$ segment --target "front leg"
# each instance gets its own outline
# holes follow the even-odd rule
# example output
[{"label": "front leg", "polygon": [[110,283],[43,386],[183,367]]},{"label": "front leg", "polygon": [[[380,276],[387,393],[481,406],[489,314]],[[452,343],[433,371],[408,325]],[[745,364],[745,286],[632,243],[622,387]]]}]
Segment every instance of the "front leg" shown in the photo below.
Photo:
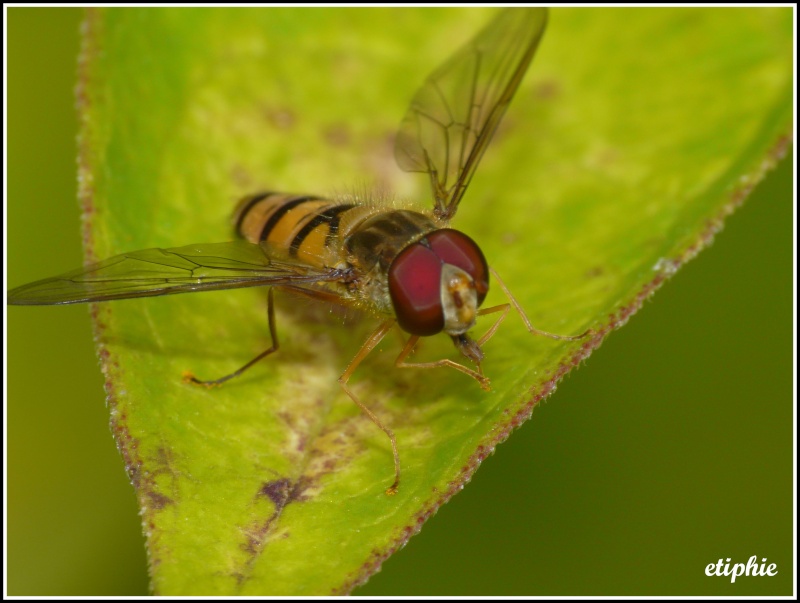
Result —
[{"label": "front leg", "polygon": [[[573,341],[582,339],[593,332],[591,328],[578,335],[568,336],[555,334],[537,329],[533,326],[522,308],[506,286],[495,270],[490,266],[489,268],[490,272],[497,281],[498,284],[508,298],[511,305],[520,316],[525,324],[526,327],[531,334],[544,336],[558,340]],[[495,326],[491,330],[490,337],[499,322],[505,317],[505,313]],[[500,305],[496,308],[502,308]],[[480,343],[483,343],[483,338]]]},{"label": "front leg", "polygon": [[362,402],[356,396],[348,386],[348,382],[356,369],[368,354],[378,345],[395,323],[393,319],[385,321],[372,333],[340,377],[338,381],[343,390],[371,421],[386,434],[390,441],[393,455],[395,470],[395,479],[391,486],[384,492],[388,495],[392,495],[397,492],[400,480],[400,462],[395,435],[392,430],[388,429],[372,411]]},{"label": "front leg", "polygon": [[490,391],[490,383],[489,379],[480,373],[465,366],[448,359],[444,359],[433,362],[413,363],[404,362],[405,360],[413,351],[416,344],[420,336],[411,336],[395,361],[395,366],[399,368],[427,368],[450,367],[463,373],[471,377],[476,380],[484,391]]}]

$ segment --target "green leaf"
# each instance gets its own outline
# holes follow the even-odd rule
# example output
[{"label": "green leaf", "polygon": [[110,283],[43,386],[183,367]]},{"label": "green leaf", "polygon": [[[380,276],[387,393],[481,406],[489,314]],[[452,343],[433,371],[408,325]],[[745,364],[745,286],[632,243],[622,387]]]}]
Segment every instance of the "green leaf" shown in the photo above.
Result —
[{"label": "green leaf", "polygon": [[[455,371],[402,371],[392,366],[401,344],[390,337],[361,365],[353,381],[355,391],[397,434],[403,470],[400,492],[392,498],[382,493],[392,478],[389,442],[340,390],[336,380],[375,323],[331,313],[330,308],[277,295],[281,352],[220,389],[204,390],[180,382],[185,369],[209,379],[227,374],[270,345],[263,290],[244,290],[96,305],[95,318],[117,441],[140,500],[155,591],[159,594],[319,594],[347,592],[367,578],[466,482],[480,463],[559,381],[688,259],[709,243],[723,221],[787,147],[792,124],[791,10],[787,9],[554,10],[541,48],[472,183],[454,225],[475,238],[537,327],[570,335],[593,326],[593,338],[572,344],[531,336],[512,315],[485,348],[484,372],[493,380],[490,394]],[[491,16],[488,10],[128,9],[91,12],[88,17],[79,97],[82,105],[81,180],[88,256],[97,259],[132,249],[229,240],[229,215],[236,198],[259,189],[326,194],[387,188],[404,197],[429,197],[426,180],[399,172],[392,157],[392,137],[407,104],[424,77]],[[418,355],[423,360],[455,356],[444,336],[426,340]],[[486,304],[504,302],[495,289]]]}]

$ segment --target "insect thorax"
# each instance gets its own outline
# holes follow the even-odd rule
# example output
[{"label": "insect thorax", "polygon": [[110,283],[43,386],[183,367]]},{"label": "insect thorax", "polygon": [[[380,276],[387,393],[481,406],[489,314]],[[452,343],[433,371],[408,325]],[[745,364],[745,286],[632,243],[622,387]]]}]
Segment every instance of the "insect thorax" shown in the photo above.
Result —
[{"label": "insect thorax", "polygon": [[391,313],[392,305],[388,289],[388,271],[393,261],[403,249],[437,228],[429,218],[422,214],[407,210],[389,210],[370,217],[355,228],[344,240],[348,263],[353,266],[361,277],[360,288],[365,301],[373,303],[379,311]]}]

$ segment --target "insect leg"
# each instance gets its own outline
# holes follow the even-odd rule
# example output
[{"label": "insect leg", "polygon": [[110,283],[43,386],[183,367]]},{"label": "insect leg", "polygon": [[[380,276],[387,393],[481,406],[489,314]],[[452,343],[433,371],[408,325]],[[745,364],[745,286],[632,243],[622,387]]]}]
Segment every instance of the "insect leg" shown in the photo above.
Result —
[{"label": "insect leg", "polygon": [[271,347],[260,354],[236,371],[230,374],[215,380],[205,381],[200,380],[190,373],[184,374],[184,382],[197,384],[211,387],[219,385],[233,378],[238,376],[260,360],[279,349],[279,343],[275,323],[273,287],[270,287],[268,294],[268,306],[267,313],[270,332],[272,343]]},{"label": "insect leg", "polygon": [[405,346],[396,359],[395,364],[398,368],[435,368],[447,366],[459,371],[475,379],[484,391],[489,391],[489,379],[478,372],[449,359],[444,359],[432,362],[414,363],[408,363],[404,361],[412,352],[420,336],[411,336]]},{"label": "insect leg", "polygon": [[342,296],[334,293],[320,290],[310,290],[290,285],[281,285],[280,289],[287,291],[319,301],[320,300],[333,304],[342,306],[349,307],[347,303],[343,300]]},{"label": "insect leg", "polygon": [[391,443],[395,467],[395,478],[393,484],[385,491],[388,496],[396,493],[399,485],[400,477],[400,467],[399,456],[395,437],[392,431],[383,425],[376,415],[357,398],[347,385],[353,373],[363,360],[380,342],[392,327],[395,321],[391,319],[383,322],[370,336],[350,363],[338,380],[340,385],[345,392],[353,401],[370,419],[380,429],[389,437]]},{"label": "insect leg", "polygon": [[479,316],[487,315],[492,313],[501,312],[503,313],[501,315],[478,341],[478,346],[483,346],[495,333],[501,323],[506,317],[510,309],[510,304],[502,304],[500,305],[483,309],[478,312]]},{"label": "insect leg", "polygon": [[[509,300],[510,303],[520,316],[531,334],[540,335],[552,338],[558,340],[565,340],[570,341],[579,340],[585,337],[593,331],[589,329],[578,335],[570,336],[558,335],[537,329],[533,326],[522,308],[506,286],[495,270],[490,265],[489,270]],[[494,334],[496,326],[489,330]]]}]

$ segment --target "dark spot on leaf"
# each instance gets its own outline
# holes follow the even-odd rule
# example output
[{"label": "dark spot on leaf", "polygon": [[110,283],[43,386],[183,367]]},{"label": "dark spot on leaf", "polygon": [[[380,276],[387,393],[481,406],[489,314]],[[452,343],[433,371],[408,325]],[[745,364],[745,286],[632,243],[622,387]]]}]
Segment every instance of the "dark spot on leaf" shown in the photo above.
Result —
[{"label": "dark spot on leaf", "polygon": [[284,508],[288,503],[296,501],[301,502],[309,499],[305,493],[312,484],[312,479],[302,476],[294,483],[288,478],[282,478],[263,483],[255,498],[265,497],[270,499],[275,505],[275,510],[265,519],[252,521],[248,526],[241,528],[245,539],[240,548],[250,556],[243,571],[235,572],[231,574],[240,585],[248,578],[253,564],[270,537],[284,539],[289,537],[288,531],[276,534],[276,526]]},{"label": "dark spot on leaf", "polygon": [[148,498],[150,502],[150,505],[153,509],[158,510],[162,509],[166,506],[175,503],[172,499],[158,492],[154,491],[150,491],[146,493]]},{"label": "dark spot on leaf", "polygon": [[259,491],[258,496],[263,496],[269,498],[275,505],[278,510],[282,509],[289,497],[291,489],[291,481],[287,478],[283,478],[265,483],[264,484]]},{"label": "dark spot on leaf", "polygon": [[305,495],[306,490],[313,485],[313,480],[310,478],[302,475],[297,481],[290,493],[290,501],[295,501],[302,502],[307,500],[310,498]]}]

